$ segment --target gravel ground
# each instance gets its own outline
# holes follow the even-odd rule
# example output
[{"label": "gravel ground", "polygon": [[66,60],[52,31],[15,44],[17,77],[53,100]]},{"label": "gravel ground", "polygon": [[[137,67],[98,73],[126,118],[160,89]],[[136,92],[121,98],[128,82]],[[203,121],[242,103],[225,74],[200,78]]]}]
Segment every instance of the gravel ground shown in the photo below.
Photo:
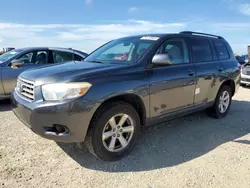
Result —
[{"label": "gravel ground", "polygon": [[2,102],[0,106],[0,187],[12,188],[23,187],[34,187],[38,188],[55,187],[99,187],[122,187],[131,188],[138,187],[142,188],[167,187],[195,187],[238,188],[250,188],[250,182],[250,88],[240,88],[233,101],[230,112],[226,118],[219,120],[207,117],[205,113],[201,112],[171,121],[164,124],[148,128],[144,130],[140,140],[129,156],[117,162],[104,162],[95,158],[86,151],[80,151],[72,144],[58,144],[52,141],[41,138],[33,133],[20,122],[17,119],[10,110],[9,101]]}]

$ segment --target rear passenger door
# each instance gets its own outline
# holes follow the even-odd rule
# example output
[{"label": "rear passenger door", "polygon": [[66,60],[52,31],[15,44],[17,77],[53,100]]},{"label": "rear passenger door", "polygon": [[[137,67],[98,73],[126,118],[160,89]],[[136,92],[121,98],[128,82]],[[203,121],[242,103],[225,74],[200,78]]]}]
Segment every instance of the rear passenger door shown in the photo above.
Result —
[{"label": "rear passenger door", "polygon": [[223,67],[217,56],[212,40],[212,39],[201,37],[203,38],[190,38],[189,41],[191,48],[193,56],[193,62],[194,62],[197,75],[197,81],[195,90],[194,105],[204,105],[208,103],[209,102],[214,100],[217,93],[217,86],[219,85],[220,81],[220,77],[219,77],[223,70]]}]

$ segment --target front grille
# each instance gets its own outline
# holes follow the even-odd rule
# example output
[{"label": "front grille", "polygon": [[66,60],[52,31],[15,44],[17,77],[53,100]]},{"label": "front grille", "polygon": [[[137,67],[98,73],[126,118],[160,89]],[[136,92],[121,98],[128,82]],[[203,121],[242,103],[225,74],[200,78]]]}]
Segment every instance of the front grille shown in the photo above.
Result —
[{"label": "front grille", "polygon": [[34,83],[33,81],[29,81],[21,78],[19,77],[17,81],[17,84],[16,89],[19,95],[23,98],[29,101],[33,101],[35,99],[34,94]]}]

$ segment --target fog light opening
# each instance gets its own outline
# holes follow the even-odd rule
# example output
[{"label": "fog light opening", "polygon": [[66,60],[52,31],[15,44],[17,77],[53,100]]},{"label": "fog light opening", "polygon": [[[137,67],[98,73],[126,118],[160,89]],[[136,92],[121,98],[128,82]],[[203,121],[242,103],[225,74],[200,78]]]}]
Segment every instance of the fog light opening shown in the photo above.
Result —
[{"label": "fog light opening", "polygon": [[62,134],[67,132],[66,128],[63,126],[61,125],[57,125],[57,124],[53,126],[58,134]]},{"label": "fog light opening", "polygon": [[48,135],[61,136],[65,135],[64,136],[68,134],[69,133],[69,129],[65,126],[57,124],[55,124],[51,127],[47,127],[43,128],[45,129],[45,134]]}]

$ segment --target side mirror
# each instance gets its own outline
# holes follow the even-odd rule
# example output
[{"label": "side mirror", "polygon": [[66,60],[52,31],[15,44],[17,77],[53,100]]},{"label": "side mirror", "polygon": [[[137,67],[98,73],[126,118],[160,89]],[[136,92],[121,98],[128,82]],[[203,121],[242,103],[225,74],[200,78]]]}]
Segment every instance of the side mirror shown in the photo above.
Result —
[{"label": "side mirror", "polygon": [[168,55],[166,54],[157,54],[153,57],[152,62],[152,64],[155,65],[160,66],[164,66],[171,65],[172,63],[170,60]]},{"label": "side mirror", "polygon": [[11,61],[11,67],[13,68],[17,68],[23,65],[24,63],[17,59],[15,59]]}]

